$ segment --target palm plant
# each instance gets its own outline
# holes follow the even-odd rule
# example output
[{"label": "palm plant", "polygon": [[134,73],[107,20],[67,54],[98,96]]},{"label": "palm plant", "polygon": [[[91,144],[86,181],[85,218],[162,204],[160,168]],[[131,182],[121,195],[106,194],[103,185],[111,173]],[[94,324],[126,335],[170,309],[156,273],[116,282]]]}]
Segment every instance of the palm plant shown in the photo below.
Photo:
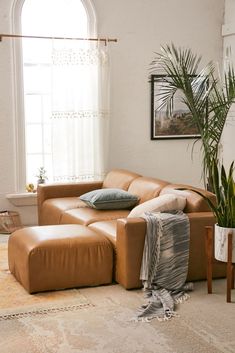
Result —
[{"label": "palm plant", "polygon": [[219,174],[217,163],[213,163],[213,188],[215,192],[217,201],[217,205],[209,204],[217,220],[218,226],[231,228],[235,228],[235,185],[233,177],[233,170],[234,162],[231,163],[228,174],[227,176],[223,164]]},{"label": "palm plant", "polygon": [[[235,228],[235,183],[233,177],[234,166],[234,162],[231,163],[228,173],[226,174],[224,166],[222,164],[220,171],[219,170],[217,161],[213,160],[212,163],[212,176],[213,188],[215,192],[216,198],[216,204],[213,203],[207,196],[203,195],[200,191],[192,189],[188,189],[203,197],[207,202],[216,219],[217,223],[219,227],[230,228]],[[177,190],[189,190],[184,188],[180,188]]]},{"label": "palm plant", "polygon": [[230,107],[235,101],[235,76],[233,67],[230,64],[228,68],[221,79],[214,63],[210,62],[198,73],[201,57],[194,54],[188,49],[176,48],[173,44],[161,48],[161,52],[157,54],[151,65],[152,71],[158,70],[165,75],[158,80],[163,83],[163,88],[158,95],[161,102],[158,109],[166,108],[168,116],[171,116],[173,109],[173,104],[176,93],[180,91],[182,96],[181,100],[187,107],[191,113],[191,118],[192,124],[195,124],[201,137],[202,145],[203,167],[202,175],[204,180],[204,184],[209,185],[209,189],[213,190],[212,175],[212,167],[213,161],[218,160],[220,141],[223,130]]},{"label": "palm plant", "polygon": [[[235,228],[235,183],[233,178],[234,162],[231,163],[228,173],[226,174],[224,166],[222,164],[220,171],[219,170],[217,161],[213,160],[212,163],[212,176],[213,188],[215,192],[216,198],[216,205],[208,198],[199,191],[191,189],[190,190],[202,196],[207,202],[216,219],[218,226],[226,228]],[[187,190],[184,188],[179,188],[179,190]]]}]

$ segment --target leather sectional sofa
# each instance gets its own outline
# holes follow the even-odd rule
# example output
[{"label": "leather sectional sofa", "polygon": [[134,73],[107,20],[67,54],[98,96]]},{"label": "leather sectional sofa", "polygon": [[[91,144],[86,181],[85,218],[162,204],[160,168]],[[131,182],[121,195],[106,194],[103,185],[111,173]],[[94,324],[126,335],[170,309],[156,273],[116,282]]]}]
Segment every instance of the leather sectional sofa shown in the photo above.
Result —
[{"label": "leather sectional sofa", "polygon": [[[119,283],[127,289],[140,288],[141,284],[139,277],[143,251],[146,229],[146,221],[142,218],[126,218],[131,210],[99,210],[88,207],[84,202],[79,199],[79,196],[90,191],[103,188],[117,188],[125,190],[139,197],[139,204],[167,193],[177,193],[176,189],[182,187],[193,188],[193,187],[180,184],[173,184],[169,182],[155,178],[145,177],[126,170],[116,169],[109,172],[103,182],[84,182],[61,184],[42,184],[38,186],[38,213],[39,225],[78,224],[83,225],[94,231],[98,234],[104,235],[112,244],[114,257],[114,269],[113,280]],[[190,249],[188,275],[187,279],[192,281],[206,279],[205,229],[205,226],[214,225],[214,218],[203,198],[197,194],[191,191],[187,191],[186,195],[186,205],[184,211],[188,215],[190,223]],[[214,267],[214,277],[224,277],[225,273],[225,266],[218,262]],[[214,195],[204,190],[199,189],[213,200]]]}]

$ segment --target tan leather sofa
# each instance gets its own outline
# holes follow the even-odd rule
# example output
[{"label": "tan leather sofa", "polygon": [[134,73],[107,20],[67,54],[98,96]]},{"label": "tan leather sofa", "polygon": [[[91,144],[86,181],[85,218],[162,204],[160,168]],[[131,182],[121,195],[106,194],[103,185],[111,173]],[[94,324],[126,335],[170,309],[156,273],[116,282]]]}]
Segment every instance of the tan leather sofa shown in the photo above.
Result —
[{"label": "tan leather sofa", "polygon": [[[154,178],[146,177],[125,170],[115,169],[108,173],[103,182],[84,182],[64,184],[43,184],[38,186],[38,213],[39,225],[68,224],[78,224],[85,225],[99,234],[105,235],[110,241],[113,247],[114,255],[114,280],[119,283],[127,289],[142,287],[139,276],[146,230],[146,224],[144,219],[140,218],[127,218],[129,210],[97,210],[86,206],[79,198],[79,196],[89,191],[102,188],[120,188],[134,194],[139,196],[141,203],[163,194],[168,193],[174,193],[176,188],[186,186],[181,184],[173,184],[169,182]],[[194,192],[187,192],[187,200],[184,212],[188,215],[190,223],[190,252],[189,259],[188,280],[201,280],[206,278],[205,230],[205,226],[214,225],[214,218],[203,198]],[[225,266],[218,262],[214,267],[214,277],[223,277],[225,274]],[[204,190],[200,190],[213,200],[214,195]]]}]

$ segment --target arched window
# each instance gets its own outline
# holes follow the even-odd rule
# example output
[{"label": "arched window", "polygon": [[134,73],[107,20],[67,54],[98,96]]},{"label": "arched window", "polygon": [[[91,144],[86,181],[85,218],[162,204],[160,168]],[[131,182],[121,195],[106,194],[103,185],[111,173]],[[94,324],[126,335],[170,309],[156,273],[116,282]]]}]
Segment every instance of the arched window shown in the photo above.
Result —
[{"label": "arched window", "polygon": [[[20,125],[20,135],[24,129],[24,147],[18,150],[22,152],[25,148],[25,165],[26,169],[25,181],[36,183],[36,175],[39,168],[43,166],[46,170],[48,178],[52,181],[69,180],[78,180],[82,178],[94,178],[101,177],[104,172],[103,167],[103,158],[104,148],[100,143],[104,135],[103,131],[104,125],[103,118],[107,116],[107,104],[103,105],[102,90],[100,79],[104,82],[104,67],[108,63],[107,52],[100,48],[100,43],[86,41],[66,40],[29,39],[25,37],[22,41],[22,59],[21,68],[16,65],[18,80],[23,79],[22,112],[24,124]],[[39,36],[87,38],[96,36],[94,12],[90,0],[20,0],[15,3],[15,12],[19,11],[21,20],[17,22],[20,30],[15,30],[16,34],[20,31],[25,35]],[[16,56],[19,54],[20,47],[16,47]],[[22,68],[22,75],[18,74]]]},{"label": "arched window", "polygon": [[[26,158],[26,178],[27,182],[35,181],[35,176],[39,167],[44,166],[51,180],[53,174],[52,169],[51,120],[51,60],[53,47],[53,43],[49,40],[43,39],[29,39],[27,38],[22,40],[23,58],[24,98],[25,124]],[[25,0],[22,10],[21,22],[22,26],[22,33],[25,35],[50,36],[71,37],[89,37],[87,15],[84,6],[80,0]]]}]

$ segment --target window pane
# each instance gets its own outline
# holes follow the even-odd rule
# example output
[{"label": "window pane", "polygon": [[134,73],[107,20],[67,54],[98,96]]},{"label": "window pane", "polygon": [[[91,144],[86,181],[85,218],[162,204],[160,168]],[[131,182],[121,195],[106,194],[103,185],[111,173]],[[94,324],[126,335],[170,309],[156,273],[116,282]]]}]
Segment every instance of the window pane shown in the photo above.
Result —
[{"label": "window pane", "polygon": [[42,101],[43,113],[43,119],[44,123],[52,124],[51,123],[51,96],[49,95],[43,95],[42,97],[43,103]]},{"label": "window pane", "polygon": [[[88,45],[85,41],[81,42],[64,40],[32,39],[26,38],[22,40],[23,46],[24,89],[26,146],[27,182],[36,182],[36,175],[39,167],[44,166],[47,172],[48,177],[52,179],[51,125],[51,68],[52,48],[59,45],[60,48],[68,45]],[[21,24],[22,22],[22,33],[26,35],[45,36],[78,37],[89,37],[88,32],[88,21],[86,11],[82,0],[25,0],[22,9]]]},{"label": "window pane", "polygon": [[22,18],[22,25],[23,33],[28,35],[57,36],[65,37],[66,36],[87,36],[87,15],[81,0],[26,0],[23,5]]},{"label": "window pane", "polygon": [[44,153],[51,153],[51,126],[50,124],[46,124],[44,125],[43,134],[43,142],[44,146],[43,147]]},{"label": "window pane", "polygon": [[[23,46],[24,62],[26,62],[29,64],[37,64],[38,62],[42,63],[47,64],[51,62],[51,56],[52,44],[53,44],[51,40],[43,39],[36,39],[37,43],[37,45],[35,45],[35,39],[30,39],[27,38],[23,39]],[[33,48],[34,50],[31,49]]]},{"label": "window pane", "polygon": [[26,95],[25,98],[25,116],[26,122],[39,123],[41,122],[42,116],[42,112],[41,107],[42,109],[41,101],[41,97],[38,95]]},{"label": "window pane", "polygon": [[27,183],[32,183],[36,184],[37,182],[37,178],[36,176],[40,167],[43,166],[43,159],[42,155],[28,155],[27,158]]},{"label": "window pane", "polygon": [[28,125],[26,128],[26,153],[42,153],[43,150],[42,145],[42,132],[41,125],[39,124],[36,124],[32,125]]},{"label": "window pane", "polygon": [[49,180],[53,180],[52,164],[52,155],[50,154],[45,154],[44,157],[44,165],[46,172],[46,174]]},{"label": "window pane", "polygon": [[25,94],[31,93],[35,94],[36,93],[46,93],[50,92],[51,86],[51,72],[50,67],[46,66],[36,65],[24,65],[24,86]]}]

